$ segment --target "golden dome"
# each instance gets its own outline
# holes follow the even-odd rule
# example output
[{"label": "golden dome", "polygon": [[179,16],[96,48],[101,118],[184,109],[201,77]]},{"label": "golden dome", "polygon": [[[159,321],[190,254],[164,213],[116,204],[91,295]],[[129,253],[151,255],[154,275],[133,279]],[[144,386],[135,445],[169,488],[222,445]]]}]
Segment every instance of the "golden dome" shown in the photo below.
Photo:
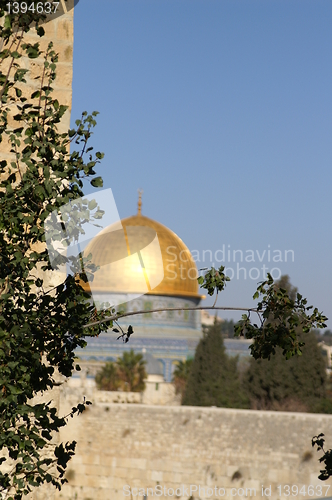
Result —
[{"label": "golden dome", "polygon": [[86,290],[98,293],[131,293],[193,297],[202,298],[198,293],[197,270],[195,262],[188,248],[175,233],[163,225],[147,217],[141,215],[141,203],[138,207],[138,214],[122,220],[120,224],[110,226],[101,231],[88,245],[84,251],[85,256],[91,254],[93,263],[100,267],[91,283],[83,285]]}]

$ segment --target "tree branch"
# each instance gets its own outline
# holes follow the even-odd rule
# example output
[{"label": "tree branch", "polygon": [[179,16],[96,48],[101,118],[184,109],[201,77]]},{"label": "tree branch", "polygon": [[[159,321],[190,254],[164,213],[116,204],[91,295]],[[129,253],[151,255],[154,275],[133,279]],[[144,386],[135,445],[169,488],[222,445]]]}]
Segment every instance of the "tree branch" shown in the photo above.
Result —
[{"label": "tree branch", "polygon": [[190,311],[215,310],[232,311],[237,311],[254,312],[258,314],[258,312],[256,308],[227,307],[203,306],[205,307],[195,307],[163,308],[158,308],[149,310],[131,311],[133,312],[121,313],[116,314],[113,316],[105,317],[104,319],[89,323],[86,325],[84,325],[84,328],[92,327],[93,326],[110,321],[114,321],[122,318],[137,315],[146,314],[159,312],[170,311],[183,311],[181,310]]}]

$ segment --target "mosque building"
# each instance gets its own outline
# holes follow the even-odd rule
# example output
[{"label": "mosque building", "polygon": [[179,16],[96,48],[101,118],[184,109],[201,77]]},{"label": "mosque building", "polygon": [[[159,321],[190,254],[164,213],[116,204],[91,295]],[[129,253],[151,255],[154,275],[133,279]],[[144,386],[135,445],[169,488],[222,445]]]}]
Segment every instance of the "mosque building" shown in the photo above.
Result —
[{"label": "mosque building", "polygon": [[78,353],[81,362],[91,367],[90,372],[102,362],[116,360],[126,349],[145,353],[159,362],[160,370],[166,382],[171,382],[173,369],[177,362],[194,356],[196,347],[202,334],[201,311],[185,310],[198,306],[203,296],[199,294],[196,264],[189,250],[182,240],[171,230],[158,222],[142,215],[142,202],[140,193],[137,214],[121,221],[122,227],[107,227],[90,242],[84,251],[85,255],[92,255],[93,263],[100,267],[91,283],[84,284],[86,290],[92,291],[94,302],[99,304],[106,303],[113,305],[117,311],[131,312],[178,308],[178,311],[166,310],[155,312],[148,312],[123,318],[118,322],[125,332],[130,324],[134,331],[128,343],[116,339],[118,335],[111,330],[88,340],[88,345]]}]

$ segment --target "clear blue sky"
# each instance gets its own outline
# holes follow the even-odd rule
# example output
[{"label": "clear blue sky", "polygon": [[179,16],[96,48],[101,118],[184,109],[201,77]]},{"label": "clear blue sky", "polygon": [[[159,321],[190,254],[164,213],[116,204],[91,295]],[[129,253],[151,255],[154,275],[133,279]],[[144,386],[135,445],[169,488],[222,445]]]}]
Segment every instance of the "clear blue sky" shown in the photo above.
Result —
[{"label": "clear blue sky", "polygon": [[[75,9],[74,37],[73,122],[84,111],[100,110],[93,141],[95,148],[106,154],[98,172],[104,179],[104,187],[112,188],[121,218],[136,213],[138,188],[143,188],[143,214],[165,224],[179,235],[191,250],[203,260],[203,249],[212,251],[212,261],[205,255],[205,262],[197,262],[198,267],[210,266],[218,249],[242,250],[244,257],[254,249],[255,262],[239,262],[240,253],[226,265],[234,269],[235,276],[218,300],[219,305],[250,306],[257,282],[263,278],[262,266],[279,268],[309,301],[331,318],[327,325],[332,329],[332,263],[331,259],[332,111],[332,0],[86,0],[81,0]],[[293,250],[295,259],[284,263],[284,250]],[[260,269],[259,279],[249,279],[249,273],[252,268]],[[247,280],[241,270],[236,277],[237,265],[246,268]],[[283,262],[268,262],[268,249],[271,255]],[[239,315],[229,314],[223,316],[236,319]],[[255,278],[258,271],[251,271],[251,276]]]}]

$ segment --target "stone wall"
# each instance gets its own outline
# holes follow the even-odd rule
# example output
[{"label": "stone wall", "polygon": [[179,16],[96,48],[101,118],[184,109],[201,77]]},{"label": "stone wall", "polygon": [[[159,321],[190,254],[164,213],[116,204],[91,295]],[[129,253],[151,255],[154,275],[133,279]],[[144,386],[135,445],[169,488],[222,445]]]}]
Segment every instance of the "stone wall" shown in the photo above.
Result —
[{"label": "stone wall", "polygon": [[[112,404],[97,402],[82,415],[73,419],[62,433],[61,440],[78,440],[76,457],[69,463],[68,476],[69,483],[56,495],[56,499],[101,500],[113,500],[143,498],[149,487],[148,498],[174,498],[188,500],[191,492],[194,499],[241,498],[252,496],[274,498],[287,498],[287,485],[305,486],[301,493],[290,498],[323,498],[332,481],[322,482],[317,479],[319,472],[318,454],[311,446],[311,438],[319,432],[325,432],[327,443],[332,444],[332,416],[309,414],[192,407],[165,407],[136,404]],[[65,412],[80,395],[76,393],[76,398],[61,401],[61,413]],[[166,495],[156,496],[158,484],[160,489],[166,487]],[[190,485],[201,486],[201,491],[190,491]],[[171,496],[172,492],[169,488],[180,489]],[[265,492],[262,496],[262,484]]]},{"label": "stone wall", "polygon": [[[53,95],[59,100],[60,103],[69,107],[59,127],[60,132],[68,130],[70,123],[70,115],[72,99],[73,50],[73,5],[74,0],[69,0],[67,13],[43,25],[45,32],[44,37],[39,37],[34,29],[24,36],[24,42],[34,44],[39,42],[42,50],[45,51],[50,41],[54,42],[54,50],[59,54],[59,61],[57,65],[57,78],[53,85],[54,91]],[[40,80],[35,78],[42,75],[43,67],[43,58],[31,59],[23,56],[19,61],[22,68],[30,70],[26,76],[26,83],[22,85],[22,90],[24,94],[28,99],[32,93],[38,89]],[[5,139],[1,144],[1,158],[4,159],[10,158],[10,146]],[[17,123],[9,119],[9,124],[17,127]],[[8,58],[3,64],[4,68],[9,62]],[[12,114],[16,114],[15,107]]]}]

